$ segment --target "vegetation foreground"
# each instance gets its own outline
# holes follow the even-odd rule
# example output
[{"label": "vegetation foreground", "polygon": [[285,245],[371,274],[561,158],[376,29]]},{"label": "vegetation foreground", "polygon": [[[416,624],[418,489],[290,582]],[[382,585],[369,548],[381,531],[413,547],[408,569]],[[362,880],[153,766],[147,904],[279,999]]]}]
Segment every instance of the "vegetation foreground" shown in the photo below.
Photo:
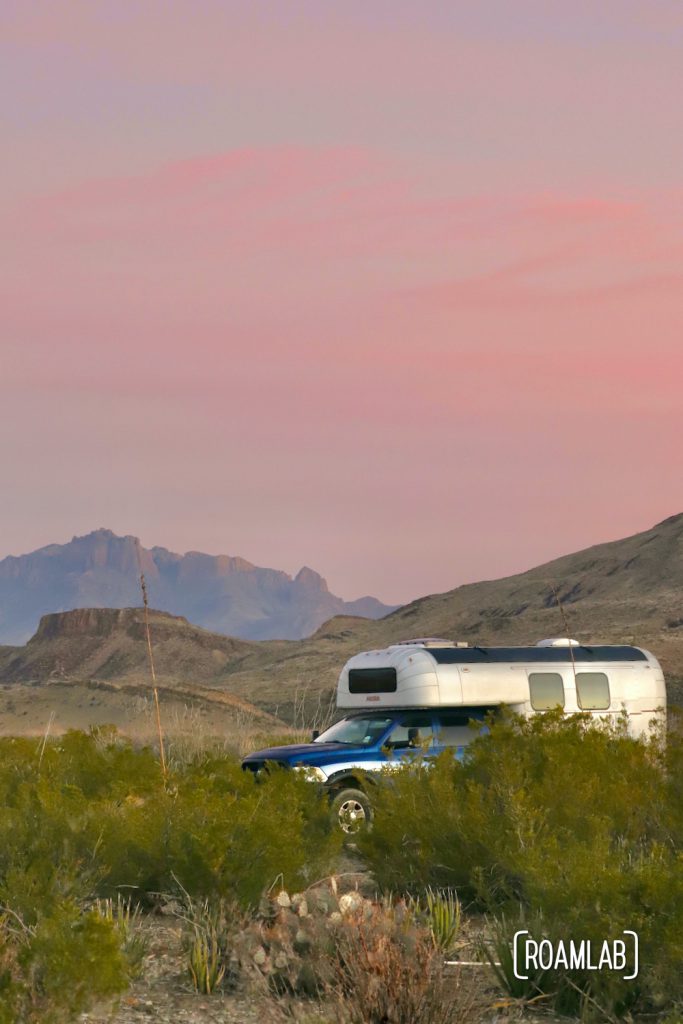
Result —
[{"label": "vegetation foreground", "polygon": [[[647,743],[630,739],[624,730],[550,714],[530,720],[503,719],[473,741],[463,762],[444,754],[428,769],[419,761],[384,778],[373,792],[375,815],[372,829],[358,837],[358,848],[379,890],[371,900],[359,892],[342,892],[335,879],[343,837],[332,825],[326,795],[299,773],[275,770],[259,782],[225,752],[172,759],[165,780],[153,749],[136,749],[111,730],[72,732],[54,740],[0,739],[0,1024],[65,1023],[103,999],[115,1003],[144,968],[150,915],[170,909],[182,926],[184,968],[188,985],[206,999],[219,992],[247,993],[275,1018],[328,1022],[437,1024],[491,1018],[493,1001],[517,1013],[532,1009],[589,1020],[683,1020],[683,739],[679,729]],[[511,936],[522,928],[539,941],[589,940],[597,946],[632,929],[640,938],[640,971],[628,982],[619,970],[539,969],[520,981],[513,975]],[[461,969],[443,967],[444,960],[463,960],[463,935],[471,938],[469,956],[486,964],[466,984]]]}]

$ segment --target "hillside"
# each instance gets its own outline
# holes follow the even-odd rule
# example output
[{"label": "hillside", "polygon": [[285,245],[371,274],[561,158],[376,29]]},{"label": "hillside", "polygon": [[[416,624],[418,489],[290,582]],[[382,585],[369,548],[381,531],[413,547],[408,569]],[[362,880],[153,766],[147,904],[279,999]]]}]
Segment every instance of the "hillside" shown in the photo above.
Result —
[{"label": "hillside", "polygon": [[[515,576],[463,586],[452,591],[418,600],[377,622],[346,615],[330,619],[309,639],[298,641],[243,642],[211,634],[184,621],[155,613],[151,624],[160,680],[174,686],[205,685],[237,696],[291,718],[293,704],[305,698],[311,705],[332,692],[340,666],[352,653],[414,636],[436,635],[482,643],[535,643],[539,638],[566,633],[552,588],[558,592],[571,635],[585,642],[627,642],[651,648],[664,664],[671,700],[680,702],[683,668],[683,515],[677,515],[638,535],[574,553]],[[45,617],[36,635],[24,648],[0,648],[0,682],[7,683],[75,678],[144,683],[146,676],[146,654],[139,610],[105,614],[102,610]]]},{"label": "hillside", "polygon": [[565,625],[553,591],[557,591],[571,635],[585,642],[630,642],[653,650],[664,664],[671,701],[683,702],[683,514],[668,519],[645,532],[568,555],[518,575],[466,585],[449,592],[420,599],[376,622],[344,616],[327,621],[312,637],[297,643],[257,644],[225,666],[222,685],[266,707],[276,707],[285,714],[296,694],[307,693],[314,703],[318,693],[331,693],[341,664],[357,650],[377,648],[402,639],[423,636],[440,636],[484,644],[527,644],[545,637],[565,634]]},{"label": "hillside", "polygon": [[[44,617],[34,637],[24,647],[0,647],[0,733],[43,733],[49,722],[52,732],[109,724],[146,741],[154,739],[155,726],[143,614],[141,610],[83,609]],[[282,731],[285,723],[239,696],[210,686],[226,664],[250,649],[247,643],[211,634],[188,623],[185,619],[151,611],[150,628],[154,638],[154,656],[166,728],[174,736],[201,742],[201,735],[222,735],[235,744],[239,737]]]},{"label": "hillside", "polygon": [[119,537],[104,528],[62,544],[54,544],[25,555],[0,559],[0,644],[23,644],[35,631],[41,616],[53,612],[89,607],[122,608],[140,605],[139,564],[143,566],[153,607],[183,616],[203,627],[222,634],[250,639],[299,638],[312,634],[325,620],[337,614],[351,614],[377,618],[393,610],[371,596],[348,602],[330,593],[325,580],[312,569],[304,566],[294,578],[282,571],[258,567],[239,557],[209,555],[194,551],[181,555],[161,547],[143,548],[134,536]]}]

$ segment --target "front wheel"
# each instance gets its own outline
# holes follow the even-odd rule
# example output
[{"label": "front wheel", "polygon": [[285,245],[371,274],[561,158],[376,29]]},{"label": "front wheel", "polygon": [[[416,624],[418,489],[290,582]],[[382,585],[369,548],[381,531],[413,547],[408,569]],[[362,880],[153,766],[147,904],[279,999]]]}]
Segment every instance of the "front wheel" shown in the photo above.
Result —
[{"label": "front wheel", "polygon": [[369,827],[372,817],[372,810],[370,802],[366,794],[358,789],[346,789],[339,792],[332,801],[331,808],[333,817],[346,834],[355,834]]}]

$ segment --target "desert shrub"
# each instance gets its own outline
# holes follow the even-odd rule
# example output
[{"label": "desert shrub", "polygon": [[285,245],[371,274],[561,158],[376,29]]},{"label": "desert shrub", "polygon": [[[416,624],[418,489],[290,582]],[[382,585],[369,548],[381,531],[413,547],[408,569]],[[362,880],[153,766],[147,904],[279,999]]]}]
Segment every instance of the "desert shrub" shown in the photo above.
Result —
[{"label": "desert shrub", "polygon": [[670,735],[668,743],[636,741],[627,735],[624,726],[597,725],[582,716],[567,719],[553,713],[526,720],[512,718],[491,725],[490,734],[475,739],[462,763],[444,754],[431,769],[403,770],[376,789],[374,828],[360,842],[381,884],[390,889],[452,886],[462,895],[499,915],[521,903],[531,915],[541,914],[564,936],[601,941],[618,937],[623,929],[635,929],[641,941],[641,975],[630,987],[601,972],[590,981],[591,996],[617,1009],[635,1002],[655,1008],[683,999],[683,983],[679,968],[683,952],[683,869],[681,817],[681,739]]},{"label": "desert shrub", "polygon": [[334,979],[332,994],[337,1010],[337,1019],[344,1024],[383,1024],[389,1020],[398,1024],[452,1024],[471,1020],[472,1001],[470,992],[461,988],[457,981],[446,977],[443,971],[443,954],[434,943],[431,931],[417,923],[408,906],[386,902],[362,909],[344,920],[338,930],[334,963]]},{"label": "desert shrub", "polygon": [[[135,749],[106,729],[88,734],[73,732],[50,742],[0,739],[0,1024],[67,1021],[93,1001],[121,991],[140,967],[144,949],[134,904],[153,901],[156,894],[176,890],[195,900],[234,900],[244,907],[257,903],[262,893],[279,877],[298,888],[327,873],[341,840],[331,823],[326,797],[296,772],[274,771],[261,782],[239,768],[232,756],[203,754],[183,763],[164,780],[151,750]],[[199,988],[213,987],[227,978],[221,964],[223,925],[195,930],[194,960]]]},{"label": "desert shrub", "polygon": [[624,986],[617,975],[610,974],[597,975],[589,970],[547,967],[541,963],[525,966],[525,975],[520,977],[514,971],[513,946],[517,929],[524,928],[535,941],[550,940],[556,949],[559,941],[568,939],[560,921],[548,921],[542,913],[533,913],[523,906],[518,915],[497,914],[488,921],[489,937],[479,939],[479,951],[483,960],[490,963],[501,986],[519,1006],[550,1006],[559,1014],[579,1018],[583,1021],[594,1020],[613,1021],[628,1013],[637,1002],[641,993],[639,984]]},{"label": "desert shrub", "polygon": [[166,786],[150,750],[136,750],[112,734],[99,731],[89,734],[71,732],[38,750],[34,741],[0,740],[0,902],[10,905],[31,925],[39,909],[58,898],[116,897],[117,891],[133,892],[142,900],[175,887],[177,879],[192,896],[214,895],[238,899],[245,906],[257,901],[261,893],[281,873],[291,887],[299,887],[326,873],[341,841],[331,825],[326,798],[297,773],[276,769],[260,784],[228,755],[202,756],[169,773]]},{"label": "desert shrub", "polygon": [[33,926],[27,926],[17,915],[5,912],[0,920],[0,1024],[58,1024],[71,1020],[79,1013],[101,999],[117,995],[127,987],[129,979],[128,965],[114,926],[95,912],[84,912],[73,902],[65,901],[50,908],[49,914],[40,915]]},{"label": "desert shrub", "polygon": [[217,896],[236,899],[245,907],[256,902],[262,892],[281,874],[291,887],[303,886],[327,871],[341,841],[331,825],[326,798],[295,772],[275,771],[261,783],[232,763],[219,759],[205,761],[169,778],[169,789],[149,798],[126,801],[110,808],[105,820],[98,826],[98,858],[106,873],[101,885],[108,890],[123,886],[134,886],[142,893],[164,892],[174,888],[177,881],[194,897]]},{"label": "desert shrub", "polygon": [[159,788],[158,770],[152,775],[153,760],[147,751],[133,751],[128,745],[111,742],[103,744],[99,734],[68,733],[60,739],[46,744],[39,754],[34,741],[0,740],[0,903],[11,906],[30,926],[56,900],[92,896],[105,870],[98,857],[100,827],[110,805],[124,802],[126,793],[138,794]]}]

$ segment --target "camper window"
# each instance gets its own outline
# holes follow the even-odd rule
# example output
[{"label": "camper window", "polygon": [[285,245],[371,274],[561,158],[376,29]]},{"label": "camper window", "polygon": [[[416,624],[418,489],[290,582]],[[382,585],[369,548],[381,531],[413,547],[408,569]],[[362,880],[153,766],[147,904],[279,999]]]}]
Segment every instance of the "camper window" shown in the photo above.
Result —
[{"label": "camper window", "polygon": [[534,710],[548,710],[558,706],[565,708],[565,697],[562,677],[559,673],[549,672],[535,672],[529,674],[529,684],[531,705]]},{"label": "camper window", "polygon": [[601,672],[578,672],[576,675],[577,697],[579,707],[583,710],[605,710],[609,708],[611,700],[607,675]]},{"label": "camper window", "polygon": [[397,692],[397,678],[396,669],[392,667],[381,667],[383,668],[349,669],[349,693],[354,694],[383,693]]}]

